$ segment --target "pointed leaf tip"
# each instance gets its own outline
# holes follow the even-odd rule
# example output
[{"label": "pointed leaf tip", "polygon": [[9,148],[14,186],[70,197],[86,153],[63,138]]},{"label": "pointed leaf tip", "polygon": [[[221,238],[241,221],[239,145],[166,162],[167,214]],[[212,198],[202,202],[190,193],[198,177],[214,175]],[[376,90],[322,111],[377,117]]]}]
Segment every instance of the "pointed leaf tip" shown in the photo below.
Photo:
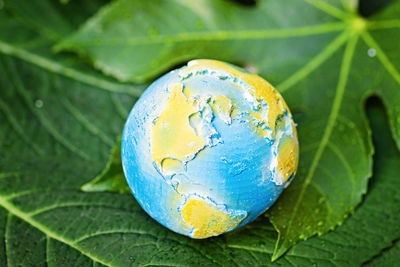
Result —
[{"label": "pointed leaf tip", "polygon": [[292,246],[290,245],[284,245],[284,243],[287,243],[285,239],[282,239],[282,237],[281,233],[278,228],[275,227],[278,233],[278,237],[276,241],[274,250],[271,258],[271,262],[273,262],[277,260],[287,252],[287,250]]}]

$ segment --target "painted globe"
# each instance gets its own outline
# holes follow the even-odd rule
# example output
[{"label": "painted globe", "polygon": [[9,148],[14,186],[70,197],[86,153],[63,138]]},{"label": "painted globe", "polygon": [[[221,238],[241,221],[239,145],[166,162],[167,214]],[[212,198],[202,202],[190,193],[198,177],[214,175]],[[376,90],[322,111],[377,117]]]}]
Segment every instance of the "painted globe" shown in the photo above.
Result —
[{"label": "painted globe", "polygon": [[254,220],[271,206],[295,175],[298,162],[298,140],[294,122],[291,114],[285,102],[278,92],[266,81],[258,76],[226,63],[213,60],[193,60],[183,67],[168,73],[150,85],[137,102],[130,113],[124,129],[121,150],[123,167],[127,181],[137,201],[150,216],[166,227],[178,233],[194,238],[204,238],[216,236],[242,226]]}]

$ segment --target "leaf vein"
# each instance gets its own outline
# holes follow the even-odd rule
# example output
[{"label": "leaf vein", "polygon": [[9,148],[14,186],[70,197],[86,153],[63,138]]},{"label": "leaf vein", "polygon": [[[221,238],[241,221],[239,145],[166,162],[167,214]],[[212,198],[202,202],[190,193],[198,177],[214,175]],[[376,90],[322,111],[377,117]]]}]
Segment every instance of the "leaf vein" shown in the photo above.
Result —
[{"label": "leaf vein", "polygon": [[338,158],[343,164],[347,170],[350,176],[353,186],[355,186],[356,178],[355,174],[348,161],[345,157],[342,151],[333,143],[329,141],[327,145],[327,146]]},{"label": "leaf vein", "polygon": [[129,110],[128,110],[124,108],[123,109],[123,105],[121,101],[116,94],[110,94],[111,99],[113,104],[115,107],[116,111],[117,111],[121,118],[125,120],[127,118],[129,114]]},{"label": "leaf vein", "polygon": [[[115,229],[117,230],[114,230],[102,231],[83,236],[78,239],[74,240],[73,243],[76,244],[80,243],[85,240],[91,238],[98,236],[110,234],[131,234],[146,235],[151,236],[157,239],[159,235],[152,234],[148,232],[145,232],[131,229],[127,230]],[[217,262],[212,258],[206,254],[204,253],[199,249],[188,244],[189,243],[184,243],[178,240],[166,238],[166,237],[163,239],[167,240],[167,239],[173,242],[189,247],[212,262],[217,264]]]},{"label": "leaf vein", "polygon": [[16,216],[48,236],[51,238],[63,243],[79,251],[91,259],[96,261],[105,265],[110,265],[110,264],[100,259],[93,255],[88,251],[86,251],[82,248],[79,247],[75,245],[72,241],[60,236],[53,232],[45,226],[40,223],[36,221],[20,210],[15,206],[12,204],[8,202],[2,197],[0,197],[0,205],[4,208],[11,214],[15,215]]},{"label": "leaf vein", "polygon": [[330,57],[345,43],[349,36],[348,32],[343,32],[329,44],[307,64],[297,71],[283,82],[277,85],[278,91],[282,93],[289,89],[300,81],[307,77],[311,73],[315,70],[321,65]]},{"label": "leaf vein", "polygon": [[123,86],[119,84],[113,83],[103,79],[85,74],[69,67],[67,67],[57,62],[35,54],[20,48],[14,47],[4,42],[0,41],[0,53],[13,56],[40,67],[48,71],[83,83],[94,87],[95,88],[116,93],[124,93],[136,97],[141,96],[142,90],[132,85],[127,86]]},{"label": "leaf vein", "polygon": [[48,118],[41,112],[40,112],[32,106],[33,101],[29,95],[20,79],[15,74],[17,70],[11,61],[7,61],[9,66],[12,71],[10,71],[10,76],[15,83],[15,87],[22,97],[28,107],[36,117],[42,125],[55,140],[68,149],[72,152],[81,157],[83,159],[88,160],[91,158],[87,154],[74,145],[60,134],[52,125]]},{"label": "leaf vein", "polygon": [[22,139],[28,145],[37,153],[40,155],[44,155],[45,152],[38,146],[33,142],[30,139],[25,133],[22,127],[16,118],[13,114],[11,110],[4,101],[0,98],[0,110],[2,110],[5,115],[6,118],[14,130]]},{"label": "leaf vein", "polygon": [[[334,127],[336,121],[338,116],[346,85],[354,52],[358,39],[358,35],[354,35],[349,40],[346,46],[340,70],[339,79],[334,100],[325,130],[317,150],[314,156],[310,167],[307,175],[301,188],[289,220],[288,225],[285,232],[289,232],[292,226],[294,216],[296,216],[298,209],[303,198],[306,190],[312,180],[315,171],[318,166],[321,157],[327,145]],[[282,233],[280,231],[274,254],[278,254],[278,250],[283,254],[283,249],[279,247],[281,240]]]},{"label": "leaf vein", "polygon": [[[96,205],[92,203],[76,202],[69,202],[62,204],[58,203],[29,212],[27,212],[27,216],[32,217],[36,216],[40,214],[58,209],[64,208],[75,207],[100,207],[112,209],[115,209],[115,207],[109,206],[107,206],[103,204]],[[118,211],[122,212],[126,212],[130,214],[135,213],[141,211],[130,210],[118,209]]]},{"label": "leaf vein", "polygon": [[10,263],[10,259],[9,255],[10,251],[9,244],[9,228],[12,214],[9,212],[8,211],[5,227],[4,236],[5,248],[5,254],[7,266],[12,266]]},{"label": "leaf vein", "polygon": [[106,145],[113,146],[114,142],[112,138],[108,137],[104,132],[95,125],[88,120],[67,98],[62,98],[61,101],[64,107],[75,117],[78,122],[82,125],[90,132],[101,139]]},{"label": "leaf vein", "polygon": [[285,260],[291,265],[296,267],[297,265],[293,263],[291,259],[288,257],[286,257]]},{"label": "leaf vein", "polygon": [[[241,249],[263,253],[268,254],[272,254],[272,251],[269,251],[264,249],[247,246],[241,245],[227,244],[227,247],[237,249]],[[314,259],[330,261],[332,259],[330,258],[317,257],[313,256],[307,255],[306,256],[293,253],[292,251],[288,256],[292,256],[304,258],[309,259]]]},{"label": "leaf vein", "polygon": [[50,246],[49,248],[50,239],[48,235],[46,235],[46,244],[45,255],[47,266],[49,266],[49,262],[50,262],[49,258],[50,252]]},{"label": "leaf vein", "polygon": [[381,63],[384,67],[395,80],[399,85],[400,83],[400,74],[381,48],[371,35],[367,32],[363,32],[362,37],[368,46],[375,48],[377,52],[377,56]]},{"label": "leaf vein", "polygon": [[370,21],[367,26],[369,30],[385,29],[392,28],[400,28],[400,19],[394,19],[392,20],[384,20]]},{"label": "leaf vein", "polygon": [[347,18],[347,14],[343,11],[327,3],[320,0],[303,0],[307,3],[323,11],[327,14],[339,19],[344,20]]},{"label": "leaf vein", "polygon": [[15,171],[13,172],[4,172],[0,173],[0,179],[6,178],[13,177],[20,174],[20,172],[19,171]]},{"label": "leaf vein", "polygon": [[[333,23],[328,23],[319,25],[307,26],[295,28],[280,29],[260,30],[232,31],[202,32],[184,32],[172,35],[158,35],[157,37],[141,36],[137,37],[120,39],[121,38],[107,39],[101,43],[94,41],[79,42],[79,46],[95,46],[114,45],[120,44],[133,46],[155,44],[172,43],[196,41],[215,41],[238,40],[270,39],[279,38],[291,38],[304,36],[315,35],[344,30],[347,25],[341,22],[335,22]],[[74,49],[67,43],[61,43],[55,47],[56,51],[69,48]]]}]

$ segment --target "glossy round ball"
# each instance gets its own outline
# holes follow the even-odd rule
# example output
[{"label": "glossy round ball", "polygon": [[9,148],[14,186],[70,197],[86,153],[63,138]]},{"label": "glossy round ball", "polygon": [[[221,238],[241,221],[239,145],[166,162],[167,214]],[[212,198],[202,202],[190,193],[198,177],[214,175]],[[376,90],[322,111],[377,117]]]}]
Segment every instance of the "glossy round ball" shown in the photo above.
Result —
[{"label": "glossy round ball", "polygon": [[150,216],[173,231],[195,238],[206,238],[227,232],[251,222],[268,209],[295,175],[298,161],[298,143],[296,130],[290,111],[280,94],[267,82],[261,78],[229,64],[213,60],[193,60],[182,68],[172,71],[155,81],[143,94],[132,109],[125,126],[122,141],[122,162],[127,181],[135,197],[139,203]]}]

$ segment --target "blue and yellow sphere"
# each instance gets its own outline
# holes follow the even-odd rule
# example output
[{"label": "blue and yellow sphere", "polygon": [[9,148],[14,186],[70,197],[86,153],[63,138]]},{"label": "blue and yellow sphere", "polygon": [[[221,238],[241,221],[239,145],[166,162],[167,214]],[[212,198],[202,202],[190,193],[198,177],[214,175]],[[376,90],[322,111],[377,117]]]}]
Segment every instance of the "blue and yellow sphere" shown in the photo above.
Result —
[{"label": "blue and yellow sphere", "polygon": [[182,68],[172,71],[158,79],[145,91],[132,110],[125,125],[122,141],[122,162],[127,181],[137,201],[150,216],[168,228],[178,233],[194,238],[205,238],[218,235],[242,226],[254,220],[271,206],[296,173],[298,161],[298,141],[295,125],[290,112],[282,97],[268,82],[256,75],[247,73],[236,67],[223,62],[212,60],[193,60]]}]

